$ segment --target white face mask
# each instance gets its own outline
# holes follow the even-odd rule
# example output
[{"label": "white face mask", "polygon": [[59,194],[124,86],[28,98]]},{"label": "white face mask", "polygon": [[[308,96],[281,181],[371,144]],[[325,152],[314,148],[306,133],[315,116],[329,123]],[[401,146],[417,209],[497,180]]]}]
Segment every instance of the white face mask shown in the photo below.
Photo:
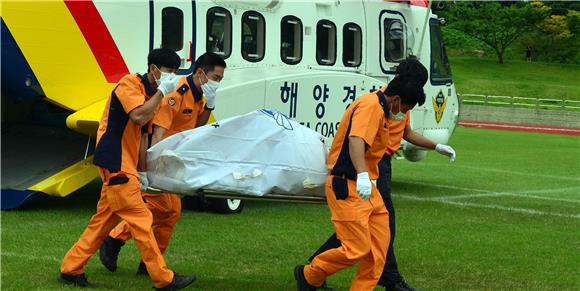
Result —
[{"label": "white face mask", "polygon": [[389,112],[389,119],[397,121],[400,121],[404,119],[406,115],[406,114],[401,111],[400,110],[400,100],[399,102],[399,112],[397,114],[393,114],[392,112],[392,108]]},{"label": "white face mask", "polygon": [[214,98],[215,96],[220,83],[217,81],[212,80],[208,78],[206,74],[202,71],[208,81],[208,82],[205,83],[201,85],[202,90],[206,98]]},{"label": "white face mask", "polygon": [[390,115],[390,119],[397,121],[400,121],[404,119],[406,115],[405,113],[400,112],[395,115],[394,116],[391,112]]},{"label": "white face mask", "polygon": [[160,78],[155,80],[158,86],[159,86],[161,82],[168,79],[168,78],[172,78],[176,76],[175,75],[174,73],[169,73],[161,71],[160,69],[156,67],[156,68],[160,73]]}]

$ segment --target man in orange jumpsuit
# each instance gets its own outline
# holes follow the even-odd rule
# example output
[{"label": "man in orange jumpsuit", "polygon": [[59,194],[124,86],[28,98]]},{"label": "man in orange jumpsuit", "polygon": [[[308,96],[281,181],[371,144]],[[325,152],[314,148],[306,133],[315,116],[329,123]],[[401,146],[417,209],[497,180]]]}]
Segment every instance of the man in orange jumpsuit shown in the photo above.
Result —
[{"label": "man in orange jumpsuit", "polygon": [[[383,157],[378,165],[379,169],[379,177],[377,180],[377,187],[382,197],[389,214],[389,227],[391,240],[388,248],[385,266],[378,284],[385,286],[385,291],[415,291],[406,282],[399,272],[394,250],[394,243],[396,231],[395,215],[394,206],[391,197],[391,156],[400,148],[402,138],[412,144],[419,146],[423,148],[436,150],[438,153],[449,156],[453,160],[455,157],[455,151],[449,146],[436,143],[424,137],[410,128],[410,111],[407,111],[405,115],[399,113],[399,117],[390,116],[388,120],[389,132],[389,144]],[[400,63],[397,67],[396,75],[405,77],[414,78],[423,86],[427,82],[428,76],[427,70],[415,57],[411,56]],[[309,260],[312,261],[315,256],[329,249],[338,247],[341,243],[334,233],[314,254]]]},{"label": "man in orange jumpsuit", "polygon": [[[344,114],[330,150],[328,161],[329,174],[326,184],[326,197],[331,213],[333,222],[338,238],[342,243],[339,247],[327,250],[314,258],[311,263],[305,266],[301,265],[295,267],[294,274],[297,281],[298,290],[314,290],[323,284],[327,277],[358,262],[360,263],[356,276],[351,286],[351,291],[371,290],[376,286],[385,263],[386,251],[390,240],[388,220],[388,214],[380,195],[371,181],[378,178],[378,163],[387,148],[389,140],[389,131],[387,119],[390,115],[404,114],[418,104],[424,104],[425,96],[421,84],[412,78],[402,78],[397,76],[390,83],[385,92],[381,90],[363,95],[353,102]],[[398,108],[397,114],[393,113],[394,108]]]},{"label": "man in orange jumpsuit", "polygon": [[[176,133],[192,129],[207,123],[211,112],[215,107],[215,94],[218,86],[223,77],[226,64],[224,60],[215,53],[207,52],[198,58],[195,63],[194,74],[181,78],[177,86],[177,90],[167,95],[162,102],[159,110],[153,119],[154,131],[151,141],[152,145]],[[153,231],[161,253],[165,253],[175,225],[181,214],[181,201],[178,195],[172,194],[151,194],[141,193],[153,217]],[[106,268],[113,272],[116,270],[118,254],[126,241],[132,238],[129,223],[123,222],[110,232],[109,236],[100,247],[99,257],[101,261]],[[145,265],[142,261],[137,269],[137,274],[148,274]],[[207,97],[205,106],[201,95]]]},{"label": "man in orange jumpsuit", "polygon": [[60,270],[59,281],[65,284],[75,285],[83,287],[91,286],[86,277],[84,267],[90,258],[97,250],[109,233],[121,219],[127,222],[131,227],[131,231],[144,262],[150,274],[155,288],[159,290],[177,290],[186,287],[195,280],[195,275],[180,276],[168,268],[155,240],[151,227],[153,219],[140,194],[137,168],[142,131],[147,129],[155,111],[164,95],[174,90],[178,81],[174,74],[180,64],[180,57],[171,49],[155,49],[148,54],[148,73],[143,75],[131,74],[124,76],[119,82],[108,99],[97,133],[97,142],[94,155],[94,163],[97,167],[103,182],[101,194],[96,213],[79,239],[67,253],[64,258]]}]

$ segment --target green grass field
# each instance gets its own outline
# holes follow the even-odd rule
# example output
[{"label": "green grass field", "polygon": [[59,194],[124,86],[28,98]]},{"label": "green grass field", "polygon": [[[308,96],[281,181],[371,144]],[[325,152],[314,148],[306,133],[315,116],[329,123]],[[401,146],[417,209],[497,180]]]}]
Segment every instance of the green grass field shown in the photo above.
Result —
[{"label": "green grass field", "polygon": [[580,65],[574,64],[546,63],[540,62],[527,63],[524,61],[506,60],[504,64],[498,64],[496,59],[492,58],[460,57],[451,57],[450,60],[453,76],[458,93],[465,93],[489,95],[528,97],[567,100],[580,100]]},{"label": "green grass field", "polygon": [[[459,128],[450,143],[459,152],[455,164],[433,153],[420,163],[394,161],[393,189],[398,221],[396,247],[400,270],[410,284],[423,290],[580,290],[580,137]],[[239,216],[185,211],[177,227],[166,258],[171,268],[182,273],[195,272],[199,277],[192,290],[295,290],[292,267],[304,261],[333,232],[326,205],[314,205],[250,201]],[[93,183],[68,198],[60,200],[56,199],[20,210],[2,212],[1,280],[3,290],[72,290],[76,288],[60,286],[56,281],[61,258],[82,232],[95,208],[99,189],[99,183]],[[94,256],[85,269],[90,279],[104,289],[127,290],[152,290],[149,279],[133,275],[140,259],[134,243],[129,243],[121,252],[118,272],[110,274]],[[333,275],[328,281],[337,290],[348,290],[355,268]]]}]

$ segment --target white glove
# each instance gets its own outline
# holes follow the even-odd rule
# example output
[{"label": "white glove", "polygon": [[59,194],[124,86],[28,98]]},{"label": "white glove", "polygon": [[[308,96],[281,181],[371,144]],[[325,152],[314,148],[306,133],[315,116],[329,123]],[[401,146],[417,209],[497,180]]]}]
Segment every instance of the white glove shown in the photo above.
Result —
[{"label": "white glove", "polygon": [[372,190],[371,182],[368,175],[368,172],[362,172],[357,174],[357,184],[356,189],[359,194],[360,198],[364,200],[368,200],[370,198]]},{"label": "white glove", "polygon": [[161,81],[158,87],[158,89],[163,95],[164,96],[169,93],[175,90],[177,85],[179,81],[179,77],[178,76],[174,76],[165,79]]},{"label": "white glove", "polygon": [[437,144],[435,148],[436,151],[441,154],[449,157],[451,162],[452,162],[455,160],[456,154],[453,148],[447,145],[441,144]]},{"label": "white glove", "polygon": [[206,99],[206,107],[211,109],[215,108],[215,94],[211,95],[205,95]]},{"label": "white glove", "polygon": [[207,80],[209,81],[201,85],[202,90],[206,99],[206,107],[211,109],[215,108],[215,99],[218,87],[219,87],[219,82],[209,79]]},{"label": "white glove", "polygon": [[147,172],[138,172],[139,178],[140,188],[141,192],[146,192],[144,191],[148,188],[149,184],[147,177]]}]

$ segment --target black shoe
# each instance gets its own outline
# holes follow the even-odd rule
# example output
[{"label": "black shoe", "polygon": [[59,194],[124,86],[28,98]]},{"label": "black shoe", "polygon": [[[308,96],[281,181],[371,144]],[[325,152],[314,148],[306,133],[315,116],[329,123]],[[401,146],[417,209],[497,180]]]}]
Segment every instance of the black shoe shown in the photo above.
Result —
[{"label": "black shoe", "polygon": [[114,239],[110,237],[107,237],[100,247],[99,252],[99,257],[101,262],[109,271],[114,272],[116,271],[117,267],[118,254],[119,254],[121,247],[126,243],[121,240]]},{"label": "black shoe", "polygon": [[390,285],[386,285],[385,287],[385,291],[415,291],[415,289],[408,285],[405,280],[401,277],[401,279],[395,283]]},{"label": "black shoe", "polygon": [[72,285],[80,287],[95,287],[95,285],[91,283],[89,283],[85,274],[86,273],[83,273],[79,275],[69,275],[61,273],[58,279],[59,282],[66,285]]},{"label": "black shoe", "polygon": [[160,288],[155,288],[155,290],[161,290],[166,291],[179,290],[184,288],[191,284],[196,280],[196,276],[194,274],[187,276],[181,276],[174,272],[174,277],[172,283],[164,287]]},{"label": "black shoe", "polygon": [[328,285],[326,281],[325,280],[321,286],[316,289],[319,290],[327,290],[331,291],[335,289],[334,288]]},{"label": "black shoe", "polygon": [[294,275],[295,279],[297,282],[297,291],[315,291],[316,287],[309,284],[306,279],[304,275],[304,265],[299,265],[294,268]]},{"label": "black shoe", "polygon": [[137,270],[136,275],[145,275],[149,276],[149,274],[147,270],[146,265],[141,261],[139,265]]}]

